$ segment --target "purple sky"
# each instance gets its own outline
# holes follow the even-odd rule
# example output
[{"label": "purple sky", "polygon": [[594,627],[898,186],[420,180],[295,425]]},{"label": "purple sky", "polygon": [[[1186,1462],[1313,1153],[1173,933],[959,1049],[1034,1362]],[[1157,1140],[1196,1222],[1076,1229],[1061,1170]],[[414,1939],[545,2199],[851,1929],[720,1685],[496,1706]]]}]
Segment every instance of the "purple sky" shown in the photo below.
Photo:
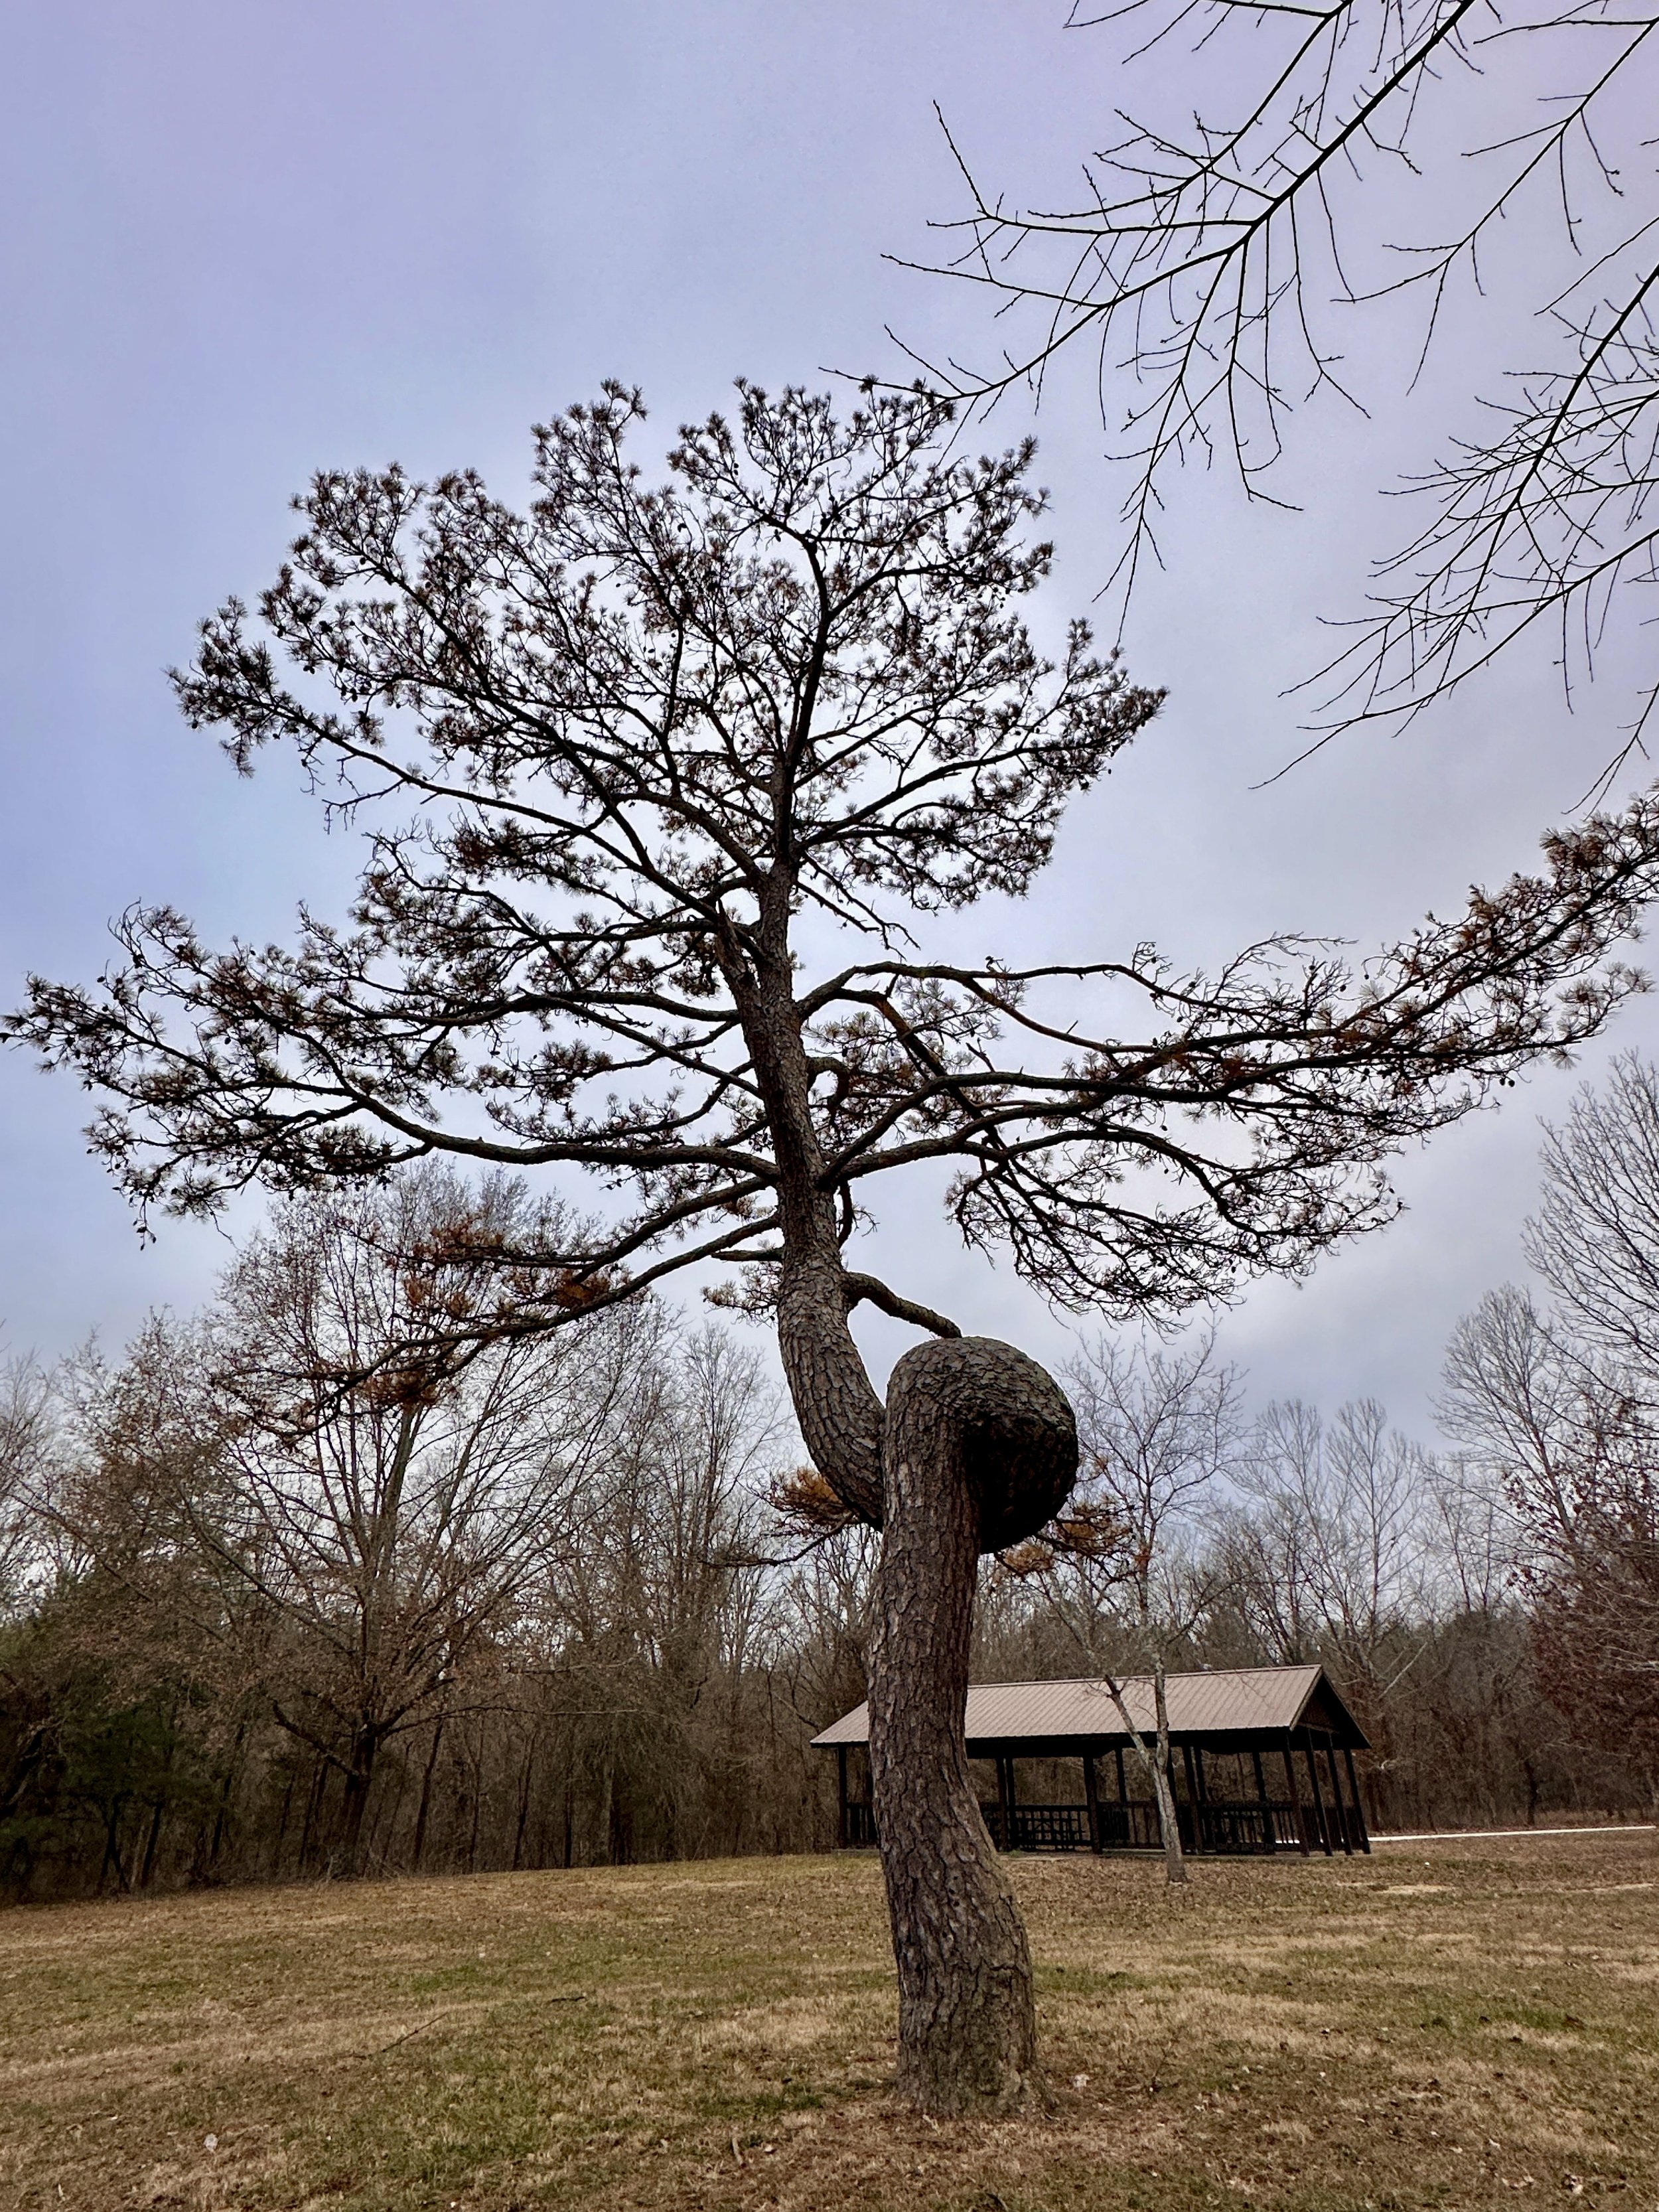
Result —
[{"label": "purple sky", "polygon": [[[84,977],[103,959],[106,920],[133,899],[168,899],[216,935],[277,936],[300,896],[326,908],[349,879],[349,843],[324,839],[291,772],[275,761],[246,783],[176,719],[161,671],[189,653],[193,623],[228,592],[257,590],[281,556],[288,495],[323,464],[477,465],[504,495],[523,488],[529,425],[614,374],[644,386],[659,429],[720,404],[733,376],[811,380],[822,368],[893,368],[884,323],[928,346],[972,350],[983,331],[969,295],[896,270],[882,252],[926,251],[925,221],[958,204],[932,100],[997,182],[1056,187],[1120,94],[1103,46],[1061,32],[1062,5],[898,0],[457,7],[428,0],[58,3],[13,14],[0,101],[6,529],[0,639],[7,803],[0,815],[0,996],[13,1002],[24,970]],[[1219,480],[1186,486],[1129,636],[1133,673],[1170,688],[1166,715],[1072,820],[1049,883],[1028,911],[985,908],[955,927],[975,952],[1108,954],[1153,937],[1181,961],[1212,961],[1247,938],[1294,927],[1375,939],[1531,860],[1538,831],[1580,793],[1629,703],[1617,685],[1571,721],[1542,663],[1516,662],[1468,702],[1396,741],[1353,736],[1267,790],[1259,781],[1297,749],[1296,712],[1279,695],[1320,652],[1319,618],[1351,611],[1390,524],[1376,498],[1480,357],[1476,325],[1451,331],[1451,356],[1409,400],[1384,376],[1372,420],[1331,407],[1310,418],[1286,489],[1308,502],[1300,518],[1246,511]],[[1446,1330],[1486,1286],[1517,1271],[1519,1224],[1534,1197],[1537,1126],[1617,1044],[1659,1045],[1659,1004],[1650,1002],[1572,1074],[1547,1073],[1401,1169],[1411,1213],[1394,1231],[1326,1261],[1309,1289],[1258,1286],[1224,1326],[1257,1396],[1381,1395],[1404,1423],[1425,1429]],[[167,1224],[145,1250],[78,1136],[88,1102],[15,1056],[0,1063],[0,1310],[9,1348],[60,1352],[94,1329],[116,1342],[152,1303],[194,1304],[228,1255],[215,1231]],[[1062,558],[1048,619],[1085,605],[1109,565],[1115,495],[1085,397],[1063,380],[1037,422]],[[965,1260],[922,1191],[889,1208],[885,1264],[909,1292],[1053,1357],[1064,1334],[1010,1276]],[[904,1340],[878,1322],[867,1341],[884,1361]]]}]

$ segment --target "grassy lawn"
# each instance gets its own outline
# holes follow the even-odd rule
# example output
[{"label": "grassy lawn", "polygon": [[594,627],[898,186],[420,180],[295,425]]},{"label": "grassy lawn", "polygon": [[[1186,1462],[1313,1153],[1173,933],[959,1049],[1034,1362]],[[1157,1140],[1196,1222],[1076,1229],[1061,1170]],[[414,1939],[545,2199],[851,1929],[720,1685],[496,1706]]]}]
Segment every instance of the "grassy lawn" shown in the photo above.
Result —
[{"label": "grassy lawn", "polygon": [[1510,2206],[1615,2193],[1651,2212],[1659,2192],[1659,1849],[1648,1836],[1386,1847],[1370,1860],[1197,1865],[1188,1902],[1169,1905],[1150,1863],[1013,1861],[1036,1953],[1054,2111],[1030,2123],[931,2126],[890,2106],[891,1984],[878,1869],[868,1858],[762,1861],[216,1894],[16,1911],[0,1917],[0,2205],[26,2207],[465,2208],[468,2212],[549,2206],[951,2208],[1010,2212],[1256,2203],[1286,2208]]}]

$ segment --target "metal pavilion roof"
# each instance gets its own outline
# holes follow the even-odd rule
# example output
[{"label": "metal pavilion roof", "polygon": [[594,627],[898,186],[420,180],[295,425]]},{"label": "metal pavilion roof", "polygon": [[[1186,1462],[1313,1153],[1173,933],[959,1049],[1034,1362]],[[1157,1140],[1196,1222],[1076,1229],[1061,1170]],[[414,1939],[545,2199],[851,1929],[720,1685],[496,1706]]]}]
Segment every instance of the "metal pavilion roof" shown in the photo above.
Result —
[{"label": "metal pavilion roof", "polygon": [[[1368,1749],[1367,1740],[1321,1667],[1316,1665],[1208,1670],[1167,1676],[1166,1697],[1171,1739],[1222,1749],[1281,1742],[1286,1732],[1311,1728],[1340,1748]],[[1109,1688],[1097,1679],[973,1685],[968,1690],[965,1732],[969,1755],[1064,1755],[1127,1745],[1129,1737]],[[1155,1724],[1153,1684],[1149,1675],[1121,1678],[1123,1701],[1137,1733],[1150,1733]],[[859,1705],[811,1740],[816,1747],[831,1748],[867,1742],[868,1704]]]}]

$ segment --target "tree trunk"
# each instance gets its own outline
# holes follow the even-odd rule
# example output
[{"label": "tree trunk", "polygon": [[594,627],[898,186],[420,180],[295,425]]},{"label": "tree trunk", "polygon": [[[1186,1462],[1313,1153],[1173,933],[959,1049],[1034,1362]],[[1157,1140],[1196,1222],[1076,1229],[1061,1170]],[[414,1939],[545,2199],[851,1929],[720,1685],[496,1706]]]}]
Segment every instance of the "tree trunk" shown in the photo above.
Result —
[{"label": "tree trunk", "polygon": [[106,1838],[104,1855],[98,1878],[96,1894],[102,1896],[106,1880],[112,1867],[115,1869],[118,1890],[124,1893],[130,1889],[131,1884],[119,1848],[118,1830],[124,1800],[118,1798],[105,1811]]},{"label": "tree trunk", "polygon": [[298,1869],[302,1875],[309,1861],[313,1837],[325,1793],[330,1768],[327,1760],[319,1758],[316,1760],[299,1848]]},{"label": "tree trunk", "polygon": [[602,1760],[599,1802],[594,1828],[592,1863],[600,1864],[609,1863],[612,1844],[613,1827],[612,1808],[614,1784],[614,1747],[607,1733]]},{"label": "tree trunk", "polygon": [[520,1869],[530,1808],[537,1745],[535,1736],[532,1733],[520,1784],[517,1818],[511,1864],[514,1872]]},{"label": "tree trunk", "polygon": [[[218,1798],[211,1834],[203,1872],[204,1880],[212,1875],[222,1847],[230,1805],[239,1772],[240,1756],[246,1732],[246,1721],[239,1722]],[[285,1828],[292,1789],[291,1774],[283,1802],[282,1819]]]},{"label": "tree trunk", "polygon": [[[1188,1876],[1181,1841],[1178,1818],[1170,1778],[1170,1751],[1167,1706],[1165,1668],[1160,1654],[1154,1668],[1156,1747],[1153,1761],[1153,1780],[1165,1866],[1166,1886],[1177,1887],[1187,1883]],[[1200,1809],[1195,1800],[1191,1809],[1195,1844],[1199,1834]]]},{"label": "tree trunk", "polygon": [[428,1756],[424,1770],[411,1850],[411,1867],[416,1873],[421,1872],[425,1845],[433,1780],[446,1724],[446,1717],[441,1715],[435,1723]]},{"label": "tree trunk", "polygon": [[1067,1401],[1043,1370],[1010,1346],[961,1338],[918,1346],[898,1362],[890,1384],[884,1435],[884,1536],[870,1656],[870,1751],[878,1826],[899,1983],[899,2090],[927,2113],[1008,2112],[1041,2097],[1029,1944],[1012,1888],[981,1817],[963,1735],[977,1559],[988,1536],[998,1547],[1018,1540],[1004,1528],[1042,1526],[1063,1499],[1075,1471],[1075,1437]]},{"label": "tree trunk", "polygon": [[353,1746],[351,1765],[344,1775],[338,1850],[339,1872],[349,1879],[358,1873],[362,1825],[373,1784],[380,1740],[373,1732],[362,1731]]},{"label": "tree trunk", "polygon": [[137,1885],[142,1890],[148,1889],[153,1879],[166,1809],[166,1798],[157,1797],[153,1802],[152,1814]]},{"label": "tree trunk", "polygon": [[[813,1075],[805,1053],[787,941],[792,878],[781,865],[767,882],[754,963],[728,932],[720,954],[739,1008],[774,1144],[781,1249],[775,1298],[779,1346],[800,1431],[816,1466],[854,1515],[884,1531],[870,1665],[871,1752],[875,1803],[899,1981],[900,2089],[927,2112],[1007,2112],[1039,2094],[1029,1948],[1012,1892],[989,1841],[968,1773],[963,1729],[977,1554],[1022,1541],[1053,1516],[1075,1480],[1078,1440],[1069,1402],[1046,1371],[1009,1346],[960,1336],[952,1324],[845,1272],[834,1200],[810,1102]],[[937,1334],[894,1367],[885,1409],[872,1386],[848,1322],[854,1298],[866,1296]]]},{"label": "tree trunk", "polygon": [[777,1323],[780,1352],[804,1441],[814,1462],[848,1505],[872,1525],[880,1527],[883,1516],[883,1411],[848,1326],[845,1279],[825,1204],[828,1250],[787,1255],[780,1271]]},{"label": "tree trunk", "polygon": [[270,1879],[280,1878],[283,1849],[288,1827],[296,1777],[295,1769],[290,1767],[283,1796],[276,1840],[271,1850],[270,1865]]},{"label": "tree trunk", "polygon": [[[1119,1680],[1109,1672],[1102,1674],[1137,1760],[1152,1795],[1165,1861],[1166,1880],[1170,1886],[1184,1883],[1188,1879],[1181,1845],[1177,1813],[1169,1778],[1169,1747],[1166,1709],[1158,1685],[1162,1681],[1162,1668],[1155,1677],[1155,1724],[1150,1741],[1144,1737],[1133,1721]],[[1117,1753],[1120,1799],[1123,1796],[1122,1752]]]},{"label": "tree trunk", "polygon": [[466,1872],[470,1875],[476,1871],[479,1841],[483,1783],[483,1746],[480,1742],[472,1796],[471,1823],[466,1862]]},{"label": "tree trunk", "polygon": [[1153,1787],[1164,1860],[1166,1884],[1173,1887],[1187,1883],[1188,1877],[1180,1838],[1178,1813],[1170,1780],[1166,1751],[1161,1749],[1152,1760]]}]

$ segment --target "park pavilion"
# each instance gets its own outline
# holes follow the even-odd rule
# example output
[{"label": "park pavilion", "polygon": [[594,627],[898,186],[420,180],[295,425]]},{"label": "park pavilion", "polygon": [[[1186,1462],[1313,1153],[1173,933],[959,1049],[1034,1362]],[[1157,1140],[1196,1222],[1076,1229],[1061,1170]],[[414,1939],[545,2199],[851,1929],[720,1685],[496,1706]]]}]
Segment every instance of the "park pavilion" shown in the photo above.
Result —
[{"label": "park pavilion", "polygon": [[[1352,1756],[1368,1741],[1321,1666],[1305,1665],[1182,1673],[1165,1678],[1172,1773],[1182,1847],[1189,1853],[1369,1852],[1370,1847]],[[1158,1849],[1156,1803],[1110,1686],[1097,1679],[981,1684],[969,1687],[965,1723],[967,1755],[994,1768],[995,1796],[981,1807],[992,1838],[1001,1850],[1118,1851]],[[812,1739],[814,1747],[836,1752],[839,1778],[839,1839],[842,1848],[873,1845],[876,1838],[869,1784],[867,1705],[861,1705]],[[1117,1685],[1136,1735],[1150,1742],[1155,1726],[1152,1679],[1128,1677]],[[1021,1767],[1051,1801],[1081,1762],[1082,1802],[1021,1802]]]}]

